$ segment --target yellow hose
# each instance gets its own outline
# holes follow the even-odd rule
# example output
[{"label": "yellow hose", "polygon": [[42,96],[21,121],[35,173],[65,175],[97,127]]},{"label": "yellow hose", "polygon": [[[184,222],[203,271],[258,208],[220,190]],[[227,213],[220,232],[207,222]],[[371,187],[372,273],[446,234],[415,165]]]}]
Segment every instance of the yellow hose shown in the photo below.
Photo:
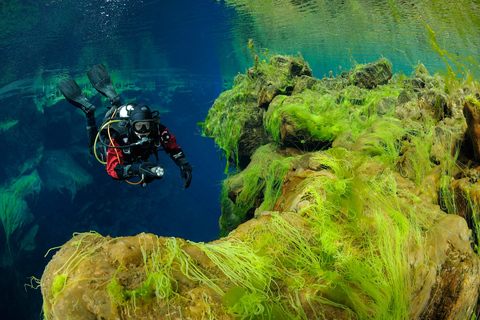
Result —
[{"label": "yellow hose", "polygon": [[[99,140],[100,132],[107,126],[108,126],[107,130],[110,141],[110,143],[113,147],[113,140],[111,136],[110,129],[110,124],[122,121],[121,119],[113,120],[112,118],[114,117],[117,110],[115,110],[115,111],[111,117],[111,120],[110,120],[104,124],[98,132],[95,139],[94,144],[94,153],[96,158],[101,164],[106,165],[107,163],[103,161],[100,160],[97,154],[97,148],[96,150],[97,141]],[[134,183],[127,180],[125,181],[128,183],[133,185],[137,185],[141,183],[144,179],[140,179],[140,181]],[[119,163],[120,163],[120,158],[118,152],[119,151],[115,148],[116,155]]]}]

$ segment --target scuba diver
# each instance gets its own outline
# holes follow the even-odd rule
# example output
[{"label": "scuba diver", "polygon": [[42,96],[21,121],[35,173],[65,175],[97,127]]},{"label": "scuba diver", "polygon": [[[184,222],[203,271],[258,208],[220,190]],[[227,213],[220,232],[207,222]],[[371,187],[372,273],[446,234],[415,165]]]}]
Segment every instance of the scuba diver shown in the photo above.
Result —
[{"label": "scuba diver", "polygon": [[[132,103],[122,104],[119,96],[115,90],[108,72],[104,65],[100,64],[94,66],[88,71],[87,75],[92,85],[97,91],[108,99],[111,105],[106,113],[99,131],[95,119],[95,106],[88,100],[74,80],[70,77],[63,79],[57,86],[67,101],[84,112],[87,120],[87,130],[90,153],[96,157],[98,161],[106,166],[107,173],[113,178],[119,180],[125,180],[131,184],[140,184],[144,187],[156,179],[162,179],[164,172],[163,167],[155,163],[149,162],[149,158],[154,154],[158,163],[158,151],[164,150],[180,168],[180,176],[185,179],[184,188],[188,188],[191,182],[193,166],[190,165],[181,148],[176,142],[176,137],[168,131],[166,127],[159,122],[159,111],[151,111],[148,105]],[[134,183],[127,180],[133,177],[140,177],[141,181]]]}]

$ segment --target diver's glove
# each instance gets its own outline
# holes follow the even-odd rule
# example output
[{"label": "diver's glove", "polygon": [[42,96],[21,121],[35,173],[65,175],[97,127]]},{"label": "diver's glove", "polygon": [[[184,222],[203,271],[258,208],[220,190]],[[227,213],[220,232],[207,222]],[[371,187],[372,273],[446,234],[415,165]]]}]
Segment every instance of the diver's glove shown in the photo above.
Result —
[{"label": "diver's glove", "polygon": [[148,183],[149,183],[156,179],[160,179],[163,177],[164,171],[163,167],[159,166],[158,166],[154,163],[146,162],[139,165],[139,173],[143,181],[142,186],[142,187],[146,187]]},{"label": "diver's glove", "polygon": [[185,180],[185,184],[184,182],[183,188],[188,188],[190,185],[192,177],[192,174],[193,166],[192,166],[187,163],[188,164],[185,164],[180,167],[181,178],[184,178]]},{"label": "diver's glove", "polygon": [[181,177],[185,179],[185,182],[183,186],[185,189],[189,187],[191,182],[193,166],[189,165],[189,163],[182,150],[178,149],[175,153],[171,155],[172,158],[176,164],[176,165],[180,167],[180,171]]}]

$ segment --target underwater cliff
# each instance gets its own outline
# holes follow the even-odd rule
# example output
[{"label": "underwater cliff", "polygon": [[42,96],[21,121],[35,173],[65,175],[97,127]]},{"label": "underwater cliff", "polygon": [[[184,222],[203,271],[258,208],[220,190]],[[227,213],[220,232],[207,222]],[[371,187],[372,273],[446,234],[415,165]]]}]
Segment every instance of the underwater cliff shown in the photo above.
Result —
[{"label": "underwater cliff", "polygon": [[220,224],[221,238],[206,244],[176,238],[145,234],[129,237],[112,238],[95,233],[79,233],[63,245],[48,264],[41,280],[45,319],[469,319],[475,312],[480,284],[480,262],[477,250],[480,188],[477,182],[480,156],[480,87],[466,72],[455,72],[450,67],[445,74],[431,74],[420,62],[410,76],[392,73],[392,63],[386,58],[320,79],[314,77],[308,64],[301,56],[257,55],[251,42],[256,64],[235,78],[233,87],[219,95],[201,126],[205,136],[213,138],[226,157],[228,177],[223,183]]}]

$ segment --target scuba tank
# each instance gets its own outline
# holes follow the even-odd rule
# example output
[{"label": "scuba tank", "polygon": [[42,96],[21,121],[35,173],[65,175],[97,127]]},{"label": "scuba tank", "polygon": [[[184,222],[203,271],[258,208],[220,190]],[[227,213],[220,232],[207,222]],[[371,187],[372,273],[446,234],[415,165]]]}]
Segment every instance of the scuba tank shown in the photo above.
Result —
[{"label": "scuba tank", "polygon": [[[150,147],[153,141],[150,137],[143,137],[136,142],[130,143],[132,130],[131,129],[130,116],[135,108],[138,107],[136,103],[131,103],[117,107],[110,108],[105,115],[104,119],[97,134],[94,145],[95,156],[100,163],[106,165],[106,157],[108,148],[122,149],[123,153],[127,155],[131,154],[131,148],[134,147],[139,146],[145,149]],[[152,111],[152,122],[156,125],[159,121],[159,111]],[[112,140],[114,139],[119,142],[120,146],[113,146]],[[154,153],[156,153],[156,148],[160,146],[155,143]]]}]

